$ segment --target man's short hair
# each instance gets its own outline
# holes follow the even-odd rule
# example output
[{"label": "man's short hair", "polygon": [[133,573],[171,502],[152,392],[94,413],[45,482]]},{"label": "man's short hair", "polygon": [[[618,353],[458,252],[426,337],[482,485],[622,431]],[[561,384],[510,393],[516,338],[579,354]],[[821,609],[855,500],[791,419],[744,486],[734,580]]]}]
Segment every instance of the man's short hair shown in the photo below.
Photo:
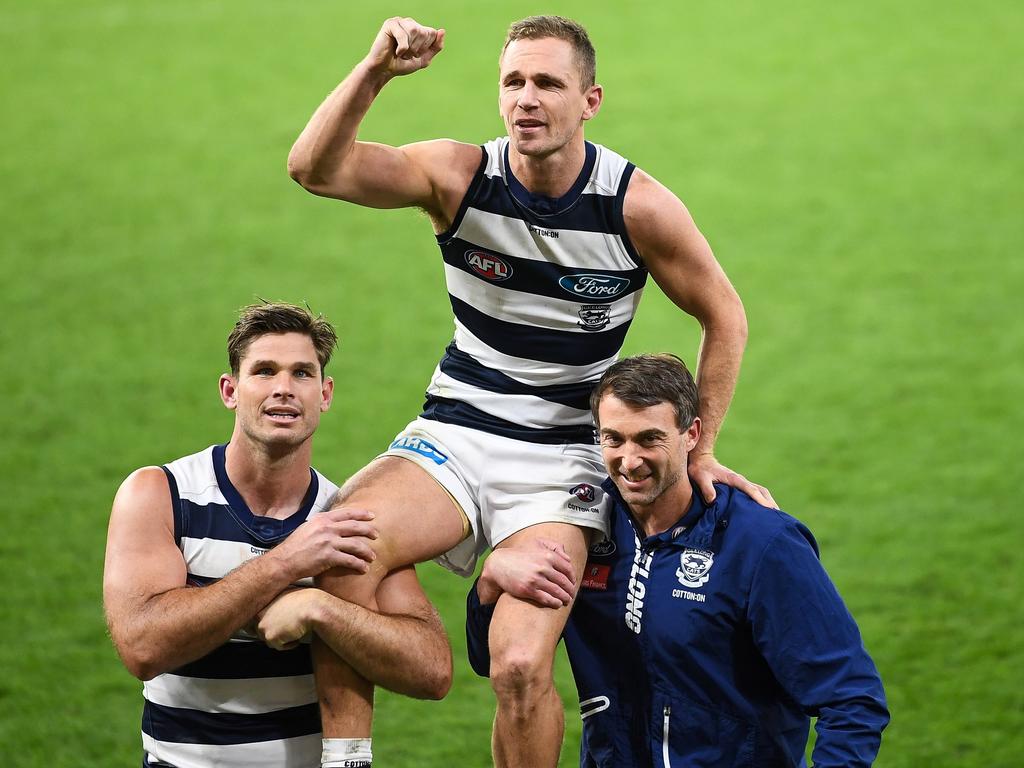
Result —
[{"label": "man's short hair", "polygon": [[652,407],[666,402],[672,405],[675,411],[677,424],[681,431],[687,429],[697,416],[699,404],[698,393],[694,379],[683,361],[677,356],[670,354],[643,354],[622,359],[611,366],[601,378],[592,393],[590,403],[595,422],[598,422],[598,406],[603,397],[610,394],[632,407]]},{"label": "man's short hair", "polygon": [[554,15],[542,15],[529,17],[513,23],[509,28],[502,50],[502,58],[509,44],[518,40],[552,38],[563,40],[569,43],[573,48],[579,69],[582,88],[586,89],[594,85],[596,76],[596,53],[585,27],[570,19]]},{"label": "man's short hair", "polygon": [[268,334],[300,333],[309,337],[315,348],[322,375],[337,344],[337,335],[333,326],[321,315],[314,315],[308,308],[288,303],[264,301],[243,307],[240,311],[239,317],[228,338],[228,358],[232,374],[238,376],[240,363],[249,345],[258,338]]}]

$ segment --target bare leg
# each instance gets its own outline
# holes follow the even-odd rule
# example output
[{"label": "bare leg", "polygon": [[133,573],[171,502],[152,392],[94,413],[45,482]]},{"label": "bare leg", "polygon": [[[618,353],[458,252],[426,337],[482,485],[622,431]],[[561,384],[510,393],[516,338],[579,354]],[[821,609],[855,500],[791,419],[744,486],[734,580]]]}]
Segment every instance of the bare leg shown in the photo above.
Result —
[{"label": "bare leg", "polygon": [[[497,708],[492,739],[492,749],[495,765],[499,768],[553,768],[557,765],[564,729],[563,706],[553,683],[553,664],[555,649],[572,606],[556,609],[544,608],[504,593],[498,600],[491,625],[489,639],[491,654],[490,678],[497,698]],[[585,530],[563,523],[546,523],[529,527],[500,543],[499,548],[520,546],[536,538],[544,538],[561,542],[572,559],[578,587],[586,562],[588,534]]]},{"label": "bare leg", "polygon": [[[369,607],[375,607],[374,595],[380,582],[388,572],[402,566],[431,559],[459,543],[463,532],[462,517],[451,498],[427,473],[413,462],[397,457],[383,457],[374,461],[350,479],[341,490],[338,505],[373,511],[380,536],[374,544],[377,557],[367,574],[356,574],[342,570],[330,571],[316,581],[319,587],[348,601]],[[313,655],[324,738],[357,738],[370,736],[372,724],[373,686],[322,643],[314,640]]]}]

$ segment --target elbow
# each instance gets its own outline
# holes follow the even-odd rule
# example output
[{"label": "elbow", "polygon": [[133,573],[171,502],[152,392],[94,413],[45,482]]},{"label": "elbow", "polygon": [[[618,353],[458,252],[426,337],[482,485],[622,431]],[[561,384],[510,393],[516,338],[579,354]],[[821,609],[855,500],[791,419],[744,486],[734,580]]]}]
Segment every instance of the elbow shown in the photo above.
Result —
[{"label": "elbow", "polygon": [[437,664],[431,665],[431,669],[421,682],[421,687],[418,698],[429,700],[443,700],[451,689],[453,678],[452,660],[450,654],[439,660]]},{"label": "elbow", "polygon": [[739,304],[737,315],[737,335],[741,348],[745,348],[749,337],[749,328],[745,313],[742,304]]},{"label": "elbow", "polygon": [[734,333],[741,347],[745,348],[748,338],[749,332],[749,328],[744,306],[738,294],[734,293],[734,305],[732,313]]},{"label": "elbow", "polygon": [[743,350],[747,343],[749,331],[745,309],[739,296],[734,290],[730,290],[727,295],[722,296],[714,303],[705,307],[703,311],[694,314],[708,338],[714,339],[715,343],[724,345],[731,349]]},{"label": "elbow", "polygon": [[160,657],[157,648],[143,641],[133,642],[115,642],[115,646],[125,668],[135,677],[144,683],[169,670],[165,660]]},{"label": "elbow", "polygon": [[290,178],[304,188],[311,191],[312,181],[312,169],[309,163],[303,161],[299,153],[294,147],[289,155],[287,163],[287,171]]},{"label": "elbow", "polygon": [[155,658],[141,654],[121,652],[121,658],[124,665],[131,674],[139,680],[145,682],[151,680],[160,674],[165,671]]}]

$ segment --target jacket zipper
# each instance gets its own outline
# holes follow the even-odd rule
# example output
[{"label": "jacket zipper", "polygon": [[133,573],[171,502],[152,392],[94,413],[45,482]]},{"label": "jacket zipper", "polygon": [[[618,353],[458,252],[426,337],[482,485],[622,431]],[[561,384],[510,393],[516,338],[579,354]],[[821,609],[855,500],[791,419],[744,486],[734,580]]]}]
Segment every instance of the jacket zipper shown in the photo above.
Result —
[{"label": "jacket zipper", "polygon": [[663,711],[663,747],[662,752],[664,768],[671,768],[670,762],[669,741],[670,718],[671,710],[671,706],[665,705]]}]

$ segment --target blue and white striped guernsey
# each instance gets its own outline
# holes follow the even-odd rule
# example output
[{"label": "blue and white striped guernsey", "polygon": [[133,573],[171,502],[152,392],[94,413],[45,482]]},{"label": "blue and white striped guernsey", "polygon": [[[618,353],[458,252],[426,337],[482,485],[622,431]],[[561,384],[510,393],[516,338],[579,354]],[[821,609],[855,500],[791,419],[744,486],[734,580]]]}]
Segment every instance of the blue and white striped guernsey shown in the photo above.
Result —
[{"label": "blue and white striped guernsey", "polygon": [[[145,683],[142,728],[144,765],[183,768],[316,768],[320,765],[321,744],[320,721],[308,644],[279,653],[250,635],[242,633],[204,657]],[[283,521],[254,515],[229,480],[225,468],[225,446],[218,445],[164,466],[170,487],[174,514],[174,536],[186,562],[189,584],[202,587],[221,578],[235,568],[281,541],[308,517],[325,509],[338,487],[312,469],[308,491],[299,510]]]},{"label": "blue and white striped guernsey", "polygon": [[455,317],[455,335],[429,383],[423,417],[527,441],[543,443],[595,443],[588,399],[594,384],[617,357],[645,286],[647,272],[626,234],[622,211],[625,192],[635,166],[606,148],[587,142],[585,164],[572,189],[558,200],[531,195],[510,172],[507,137],[484,144],[482,160],[450,229],[436,237],[442,252],[449,295]]}]

